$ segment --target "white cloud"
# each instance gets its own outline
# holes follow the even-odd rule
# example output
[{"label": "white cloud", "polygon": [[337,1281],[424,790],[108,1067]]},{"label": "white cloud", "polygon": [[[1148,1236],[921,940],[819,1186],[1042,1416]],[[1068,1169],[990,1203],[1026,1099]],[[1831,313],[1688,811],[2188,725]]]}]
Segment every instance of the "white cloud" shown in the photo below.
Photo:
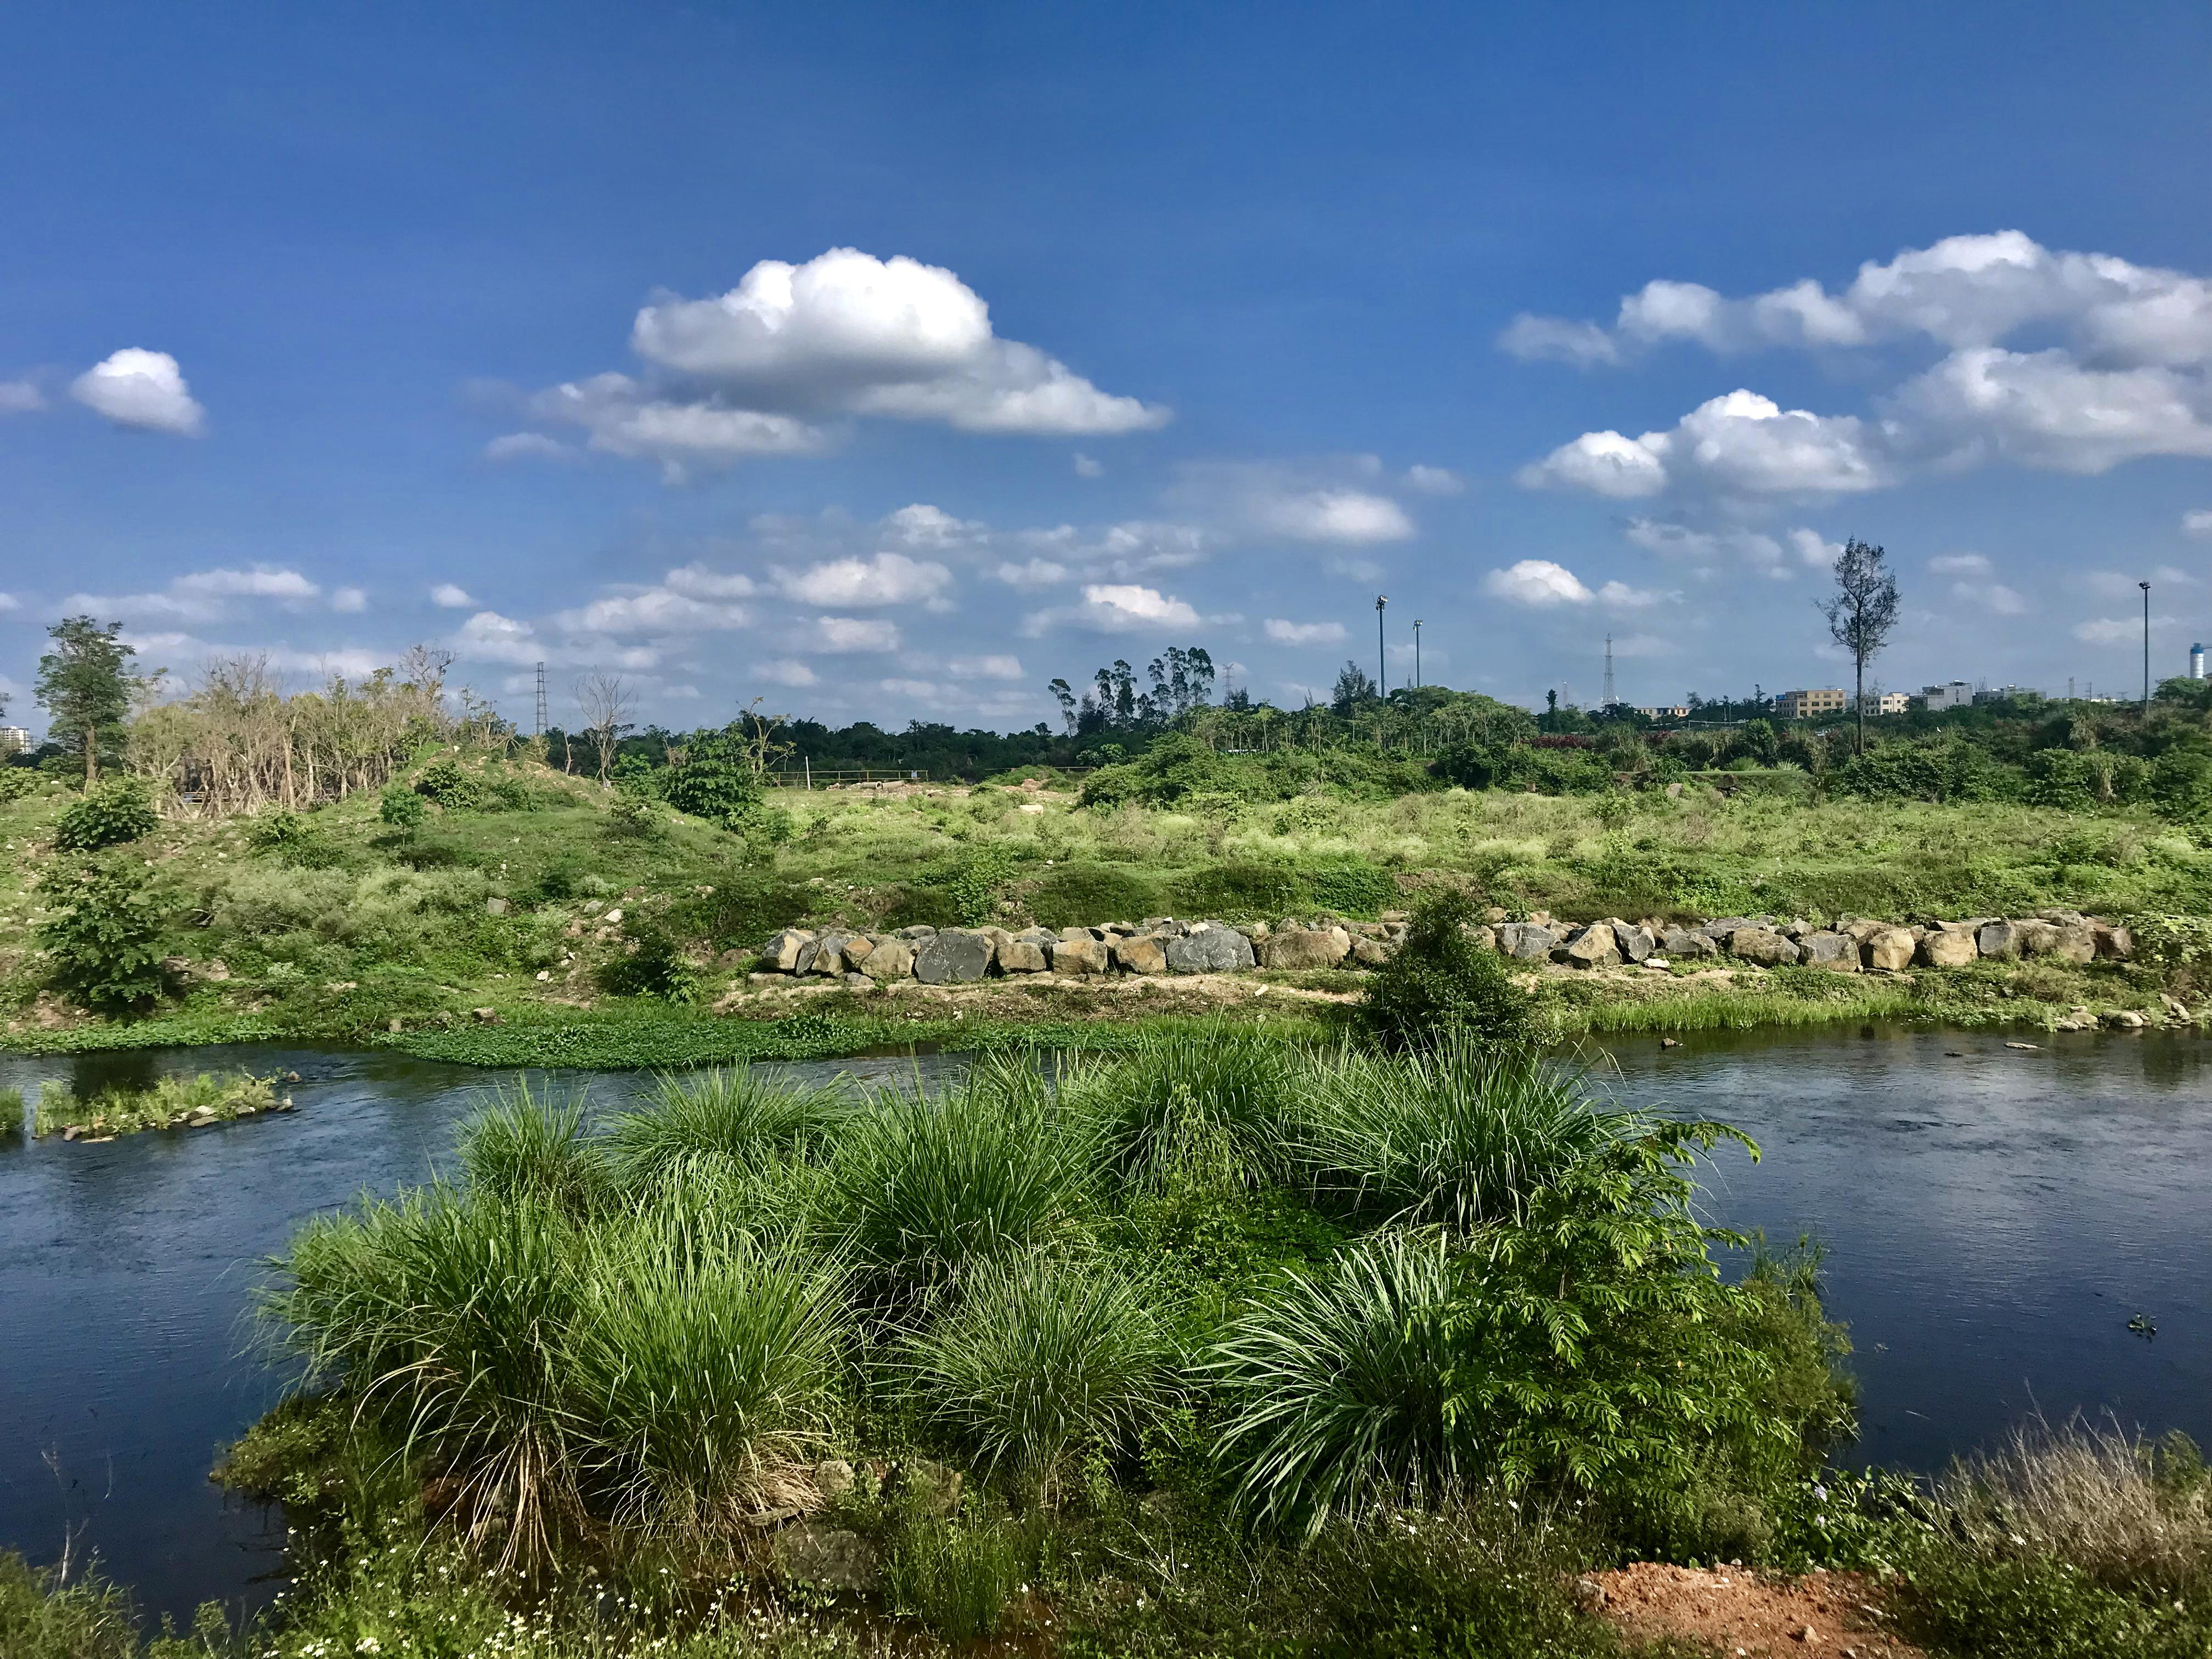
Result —
[{"label": "white cloud", "polygon": [[902,638],[897,625],[885,619],[866,619],[823,616],[814,619],[805,648],[829,653],[885,652],[898,649]]},{"label": "white cloud", "polygon": [[[2119,645],[2139,641],[2142,639],[2143,623],[2141,616],[2129,617],[2090,619],[2075,625],[2071,631],[2075,638],[2087,643],[2102,645]],[[2153,631],[2163,631],[2175,625],[2172,617],[2154,616],[2149,623]]]},{"label": "white cloud", "polygon": [[892,694],[933,702],[939,696],[939,687],[933,682],[914,678],[885,678],[878,683],[880,689]]},{"label": "white cloud", "polygon": [[1441,496],[1455,495],[1464,492],[1467,483],[1459,475],[1447,469],[1417,464],[1407,469],[1404,481],[1406,487],[1423,494]]},{"label": "white cloud", "polygon": [[1970,552],[1940,556],[1930,558],[1928,562],[1929,570],[1937,574],[1974,575],[1988,576],[1993,573],[1993,564],[1985,556]]},{"label": "white cloud", "polygon": [[2100,473],[2126,460],[2153,455],[2212,456],[2212,391],[2201,375],[2154,365],[2112,370],[2082,368],[2068,352],[2055,349],[2024,355],[1991,347],[1957,351],[1899,391],[1895,407],[1919,426],[1923,443],[1945,447],[1954,462],[2001,457],[2032,466],[2086,474]]},{"label": "white cloud", "polygon": [[989,539],[990,527],[983,522],[961,520],[929,503],[914,503],[895,511],[884,520],[881,528],[885,538],[907,548],[947,551],[975,545]]},{"label": "white cloud", "polygon": [[172,592],[212,597],[252,597],[305,601],[319,596],[319,586],[295,570],[258,566],[250,570],[220,568],[185,574],[171,580]]},{"label": "white cloud", "polygon": [[20,603],[13,595],[4,592],[0,592],[0,612],[12,611],[20,609]]},{"label": "white cloud", "polygon": [[1211,462],[1187,464],[1181,468],[1176,497],[1248,535],[1346,546],[1361,546],[1408,539],[1417,528],[1397,501],[1370,486],[1382,471],[1378,458],[1358,454],[1297,462]]},{"label": "white cloud", "polygon": [[1819,532],[1809,528],[1799,527],[1789,531],[1789,539],[1797,553],[1801,563],[1810,568],[1832,571],[1844,551],[1844,544],[1824,538]]},{"label": "white cloud", "polygon": [[465,590],[456,584],[447,582],[435,585],[430,591],[431,602],[438,607],[451,609],[468,609],[477,603]]},{"label": "white cloud", "polygon": [[331,608],[335,611],[345,613],[357,613],[367,611],[368,601],[366,591],[359,586],[344,586],[333,591],[330,601]]},{"label": "white cloud", "polygon": [[2212,509],[2191,510],[2184,514],[2182,524],[2185,532],[2195,535],[2212,535]]},{"label": "white cloud", "polygon": [[978,657],[953,659],[947,665],[947,671],[957,678],[1019,681],[1026,678],[1018,657],[1010,654],[988,654]]},{"label": "white cloud", "polygon": [[61,602],[64,611],[106,615],[119,618],[161,617],[195,622],[212,621],[226,614],[225,600],[239,599],[267,599],[296,605],[320,597],[320,586],[295,570],[258,566],[250,569],[217,568],[173,577],[162,592],[106,596],[79,592],[69,595]]},{"label": "white cloud", "polygon": [[814,605],[868,606],[908,605],[940,600],[952,584],[951,572],[944,565],[932,561],[916,561],[897,553],[878,553],[871,559],[848,558],[828,562],[800,571],[776,570],[778,590],[786,597]]},{"label": "white cloud", "polygon": [[1554,562],[1527,558],[1504,569],[1493,569],[1484,580],[1486,592],[1516,604],[1540,608],[1565,604],[1587,605],[1597,596],[1569,570]]},{"label": "white cloud", "polygon": [[204,427],[204,409],[192,398],[176,359],[165,353],[132,348],[118,350],[78,377],[70,386],[71,396],[112,422],[133,428],[188,436],[199,436]]},{"label": "white cloud", "polygon": [[1073,625],[1103,633],[1141,632],[1195,627],[1200,619],[1194,608],[1184,601],[1138,584],[1091,584],[1084,586],[1082,603],[1077,606],[1035,613],[1024,620],[1022,633],[1033,637],[1059,625]]},{"label": "white cloud", "polygon": [[1324,489],[1272,499],[1256,504],[1261,525],[1266,529],[1297,540],[1358,545],[1407,539],[1415,534],[1414,526],[1397,503],[1385,496],[1353,489]]},{"label": "white cloud", "polygon": [[1640,609],[1664,602],[1676,596],[1651,590],[1636,588],[1616,580],[1605,582],[1596,592],[1596,598],[1601,604],[1613,609]]},{"label": "white cloud", "polygon": [[1381,579],[1384,574],[1384,567],[1379,562],[1370,559],[1333,556],[1323,562],[1324,572],[1332,576],[1358,582],[1371,582]]},{"label": "white cloud", "polygon": [[1088,479],[1094,479],[1103,476],[1105,469],[1102,463],[1087,454],[1077,452],[1073,458],[1073,469],[1078,477]]},{"label": "white cloud", "polygon": [[665,396],[629,376],[611,373],[552,387],[531,399],[530,410],[538,420],[571,423],[586,430],[589,447],[621,457],[658,459],[670,482],[682,482],[693,465],[720,466],[760,456],[805,456],[822,453],[835,447],[835,434],[819,426],[791,416],[729,406],[706,397]]},{"label": "white cloud", "polygon": [[453,647],[463,655],[489,660],[522,663],[537,660],[544,653],[529,623],[484,610],[470,617],[453,637]]},{"label": "white cloud", "polygon": [[2024,596],[2011,587],[1994,581],[1980,582],[1959,581],[1953,584],[1950,591],[1952,598],[2000,616],[2015,616],[2026,614],[2029,607]]},{"label": "white cloud", "polygon": [[1263,630],[1267,639],[1279,643],[1294,646],[1340,643],[1346,636],[1346,630],[1342,623],[1335,622],[1302,623],[1279,618],[1267,618],[1263,623]]},{"label": "white cloud", "polygon": [[1072,574],[1067,566],[1051,561],[1034,557],[1020,563],[1008,562],[1000,563],[994,573],[998,580],[1018,590],[1033,591],[1058,584],[1069,579]]},{"label": "white cloud", "polygon": [[1558,360],[1582,367],[1613,364],[1621,361],[1621,352],[1611,336],[1596,324],[1522,313],[1516,315],[1496,342],[1508,354],[1528,361]]},{"label": "white cloud", "polygon": [[37,411],[46,407],[46,400],[39,387],[29,380],[0,381],[0,416]]},{"label": "white cloud", "polygon": [[697,562],[666,571],[663,585],[678,594],[701,600],[725,600],[750,597],[757,589],[751,579],[741,573],[720,573],[708,568]]},{"label": "white cloud", "polygon": [[744,606],[725,601],[700,599],[662,586],[611,593],[556,615],[554,623],[565,632],[621,635],[683,634],[735,629],[748,626],[752,617]]},{"label": "white cloud", "polygon": [[487,443],[483,453],[486,459],[497,462],[529,459],[568,459],[576,454],[570,446],[542,434],[523,431],[501,435]]},{"label": "white cloud", "polygon": [[757,680],[791,688],[810,687],[817,684],[818,678],[813,669],[803,662],[786,659],[754,665],[750,672],[752,678]]},{"label": "white cloud", "polygon": [[1886,469],[1856,416],[1823,416],[1806,410],[1784,410],[1771,399],[1741,388],[1699,405],[1668,432],[1648,432],[1633,440],[1613,431],[1587,433],[1517,475],[1524,487],[1566,486],[1618,498],[1651,495],[1672,485],[1699,484],[1724,495],[1829,494],[1867,490],[1887,482]]}]

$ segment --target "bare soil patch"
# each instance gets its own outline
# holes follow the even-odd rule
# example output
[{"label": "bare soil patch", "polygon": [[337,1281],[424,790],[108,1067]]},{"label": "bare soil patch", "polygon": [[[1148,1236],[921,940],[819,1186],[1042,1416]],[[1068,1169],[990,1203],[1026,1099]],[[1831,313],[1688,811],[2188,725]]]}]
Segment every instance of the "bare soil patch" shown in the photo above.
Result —
[{"label": "bare soil patch", "polygon": [[1821,1654],[1834,1659],[1927,1659],[1923,1650],[1890,1634],[1880,1589],[1863,1574],[1817,1572],[1798,1579],[1766,1578],[1741,1568],[1704,1571],[1655,1563],[1637,1563],[1616,1571],[1593,1575],[1601,1612],[1634,1638],[1687,1638],[1711,1644],[1727,1659],[1773,1659],[1773,1656]]}]

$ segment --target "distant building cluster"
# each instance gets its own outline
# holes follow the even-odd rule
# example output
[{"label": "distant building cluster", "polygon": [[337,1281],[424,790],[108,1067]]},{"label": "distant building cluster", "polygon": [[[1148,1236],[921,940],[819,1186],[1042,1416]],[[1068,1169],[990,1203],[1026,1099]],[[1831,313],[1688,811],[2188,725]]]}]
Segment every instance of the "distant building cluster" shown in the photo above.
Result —
[{"label": "distant building cluster", "polygon": [[1822,716],[1840,714],[1845,712],[1849,701],[1845,692],[1839,688],[1795,690],[1779,694],[1775,700],[1776,711],[1787,720],[1816,719]]},{"label": "distant building cluster", "polygon": [[0,726],[0,757],[28,752],[32,747],[30,732],[26,728],[10,726]]}]

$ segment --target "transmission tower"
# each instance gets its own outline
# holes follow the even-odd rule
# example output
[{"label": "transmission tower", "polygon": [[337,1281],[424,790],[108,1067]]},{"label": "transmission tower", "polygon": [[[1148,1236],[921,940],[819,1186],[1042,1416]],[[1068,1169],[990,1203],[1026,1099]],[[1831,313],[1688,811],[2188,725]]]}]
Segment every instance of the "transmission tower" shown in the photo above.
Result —
[{"label": "transmission tower", "polygon": [[547,694],[544,662],[541,661],[536,665],[536,676],[534,722],[533,736],[544,737],[549,724]]},{"label": "transmission tower", "polygon": [[1613,658],[1613,642],[1609,633],[1605,640],[1605,660],[1602,708],[1611,708],[1616,702],[1614,673]]}]

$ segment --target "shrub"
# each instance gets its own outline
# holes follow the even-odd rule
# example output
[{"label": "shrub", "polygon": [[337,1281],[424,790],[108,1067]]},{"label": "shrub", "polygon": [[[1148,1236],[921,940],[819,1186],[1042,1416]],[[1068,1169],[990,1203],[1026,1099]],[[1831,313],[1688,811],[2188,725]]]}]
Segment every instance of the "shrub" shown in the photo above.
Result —
[{"label": "shrub", "polygon": [[669,768],[663,775],[661,794],[677,810],[719,824],[742,818],[760,805],[764,791],[744,755],[735,743],[719,736],[694,738],[686,748],[684,763]]},{"label": "shrub", "polygon": [[1462,1038],[1430,1051],[1380,1058],[1346,1054],[1313,1066],[1299,1089],[1294,1154],[1307,1181],[1326,1204],[1370,1224],[1438,1224],[1465,1234],[1487,1223],[1524,1220],[1534,1194],[1619,1144],[1640,1139],[1649,1127],[1637,1115],[1598,1110],[1573,1075],[1523,1052],[1495,1055]]},{"label": "shrub", "polygon": [[0,763],[0,806],[29,797],[42,791],[47,782],[45,775],[35,768]]},{"label": "shrub", "polygon": [[462,1125],[459,1135],[460,1163],[472,1192],[501,1201],[538,1200],[577,1218],[588,1215],[598,1206],[605,1186],[605,1164],[589,1137],[586,1103],[580,1097],[556,1097],[533,1091],[526,1077],[495,1089],[490,1101]]},{"label": "shrub", "polygon": [[1171,1345],[1143,1289],[1109,1262],[1076,1262],[1035,1251],[1003,1260],[981,1262],[963,1283],[954,1307],[908,1343],[904,1368],[922,1420],[975,1455],[988,1470],[1006,1470],[1036,1482],[1048,1502],[1073,1455],[1128,1431],[1163,1407]]},{"label": "shrub", "polygon": [[648,1188],[673,1176],[694,1172],[708,1160],[741,1168],[757,1163],[764,1155],[802,1146],[840,1120],[848,1109],[848,1098],[835,1087],[810,1087],[749,1066],[659,1077],[650,1106],[618,1115],[610,1124],[605,1149],[617,1180],[633,1191]]},{"label": "shrub", "polygon": [[164,988],[159,963],[160,915],[142,869],[111,860],[89,860],[57,867],[44,880],[51,912],[37,933],[49,957],[51,982],[97,1010],[119,1012],[150,1001]]},{"label": "shrub", "polygon": [[830,1171],[831,1226],[854,1254],[894,1294],[943,1284],[974,1261],[1001,1256],[1047,1241],[1065,1231],[1088,1199],[1088,1155],[1073,1124],[1054,1108],[1040,1079],[1017,1061],[983,1065],[940,1097],[881,1093],[853,1116],[839,1140]]},{"label": "shrub", "polygon": [[1405,941],[1370,974],[1351,1014],[1351,1026],[1363,1042],[1382,1049],[1405,1049],[1461,1040],[1495,1051],[1525,1046],[1537,1036],[1536,1022],[1526,994],[1509,973],[1498,952],[1480,947],[1473,936],[1473,904],[1464,895],[1442,890],[1417,905]]},{"label": "shrub", "polygon": [[145,786],[134,780],[119,779],[100,784],[63,812],[55,828],[54,846],[64,852],[90,852],[139,839],[157,829],[159,819]]},{"label": "shrub", "polygon": [[611,836],[633,841],[647,842],[663,839],[667,836],[668,824],[651,797],[625,789],[617,793],[609,811],[608,830]]},{"label": "shrub", "polygon": [[625,920],[624,929],[630,944],[627,951],[609,960],[599,969],[597,978],[601,988],[612,995],[654,997],[681,1006],[696,1003],[701,996],[698,978],[677,938],[664,926],[640,919]]},{"label": "shrub", "polygon": [[245,835],[248,845],[254,852],[276,857],[283,863],[295,867],[313,869],[330,868],[339,861],[338,851],[307,818],[288,810],[277,810],[250,820]]},{"label": "shrub", "polygon": [[489,783],[480,771],[465,768],[455,759],[444,756],[424,767],[414,786],[420,795],[447,811],[484,811],[499,805]]},{"label": "shrub", "polygon": [[1133,871],[1112,866],[1076,866],[1057,868],[1041,878],[1030,890],[1026,905],[1032,917],[1046,927],[1089,926],[1113,920],[1133,920],[1161,913],[1165,892],[1155,880]]},{"label": "shrub", "polygon": [[1218,1024],[1201,1036],[1173,1035],[1149,1039],[1132,1054],[1073,1069],[1060,1080],[1060,1098],[1066,1109],[1085,1118],[1106,1168],[1127,1186],[1155,1186],[1189,1158],[1218,1152],[1228,1161],[1237,1184],[1256,1185],[1282,1171],[1284,1121],[1294,1091],[1304,1079],[1283,1047],[1247,1030]]},{"label": "shrub", "polygon": [[1397,889],[1395,880],[1386,872],[1361,860],[1353,859],[1308,867],[1304,872],[1304,883],[1316,903],[1327,909],[1352,915],[1370,915],[1396,901]]},{"label": "shrub", "polygon": [[386,786],[380,794],[379,817],[382,823],[396,830],[407,830],[421,825],[428,817],[428,807],[422,796],[403,784],[395,782]]}]

